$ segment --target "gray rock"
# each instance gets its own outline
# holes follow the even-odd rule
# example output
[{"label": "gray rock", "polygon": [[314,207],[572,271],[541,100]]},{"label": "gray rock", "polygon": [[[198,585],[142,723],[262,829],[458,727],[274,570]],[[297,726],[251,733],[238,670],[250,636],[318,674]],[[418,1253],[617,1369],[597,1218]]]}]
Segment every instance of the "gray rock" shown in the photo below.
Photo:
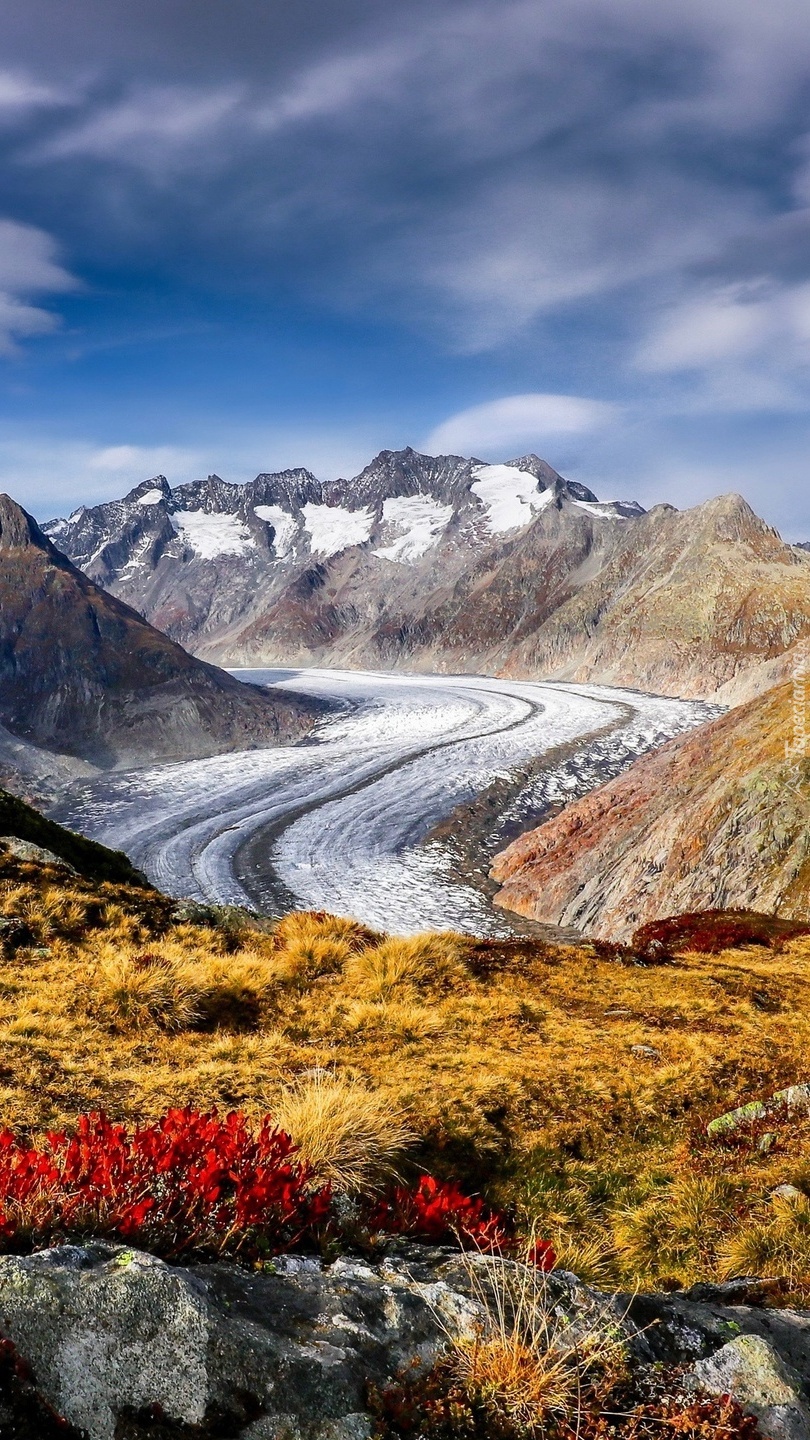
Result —
[{"label": "gray rock", "polygon": [[[498,1311],[491,1297],[494,1290],[507,1313],[511,1262],[400,1242],[374,1263],[343,1257],[329,1267],[306,1255],[280,1257],[261,1274],[227,1263],[178,1267],[146,1254],[111,1245],[63,1246],[29,1256],[0,1256],[0,1330],[29,1362],[43,1396],[90,1440],[111,1440],[136,1416],[157,1411],[196,1434],[226,1434],[246,1440],[369,1440],[372,1422],[366,1406],[368,1383],[381,1386],[417,1362],[428,1367],[450,1337],[472,1336]],[[660,1360],[689,1365],[726,1354],[729,1340],[757,1338],[782,1367],[767,1394],[785,1422],[802,1415],[799,1376],[810,1381],[810,1314],[707,1303],[685,1296],[605,1296],[565,1272],[535,1275],[538,1298],[549,1317],[549,1334],[567,1349],[598,1330],[644,1365]],[[782,1430],[776,1440],[810,1440],[801,1430]],[[756,1282],[745,1281],[747,1295],[755,1294]]]},{"label": "gray rock", "polygon": [[13,855],[20,860],[58,867],[74,875],[78,873],[74,867],[54,852],[30,842],[14,836],[1,836],[0,844]]},{"label": "gray rock", "polygon": [[367,1382],[384,1383],[416,1358],[430,1364],[449,1334],[472,1333],[481,1316],[475,1301],[442,1279],[442,1255],[429,1283],[412,1278],[406,1260],[372,1265],[343,1259],[326,1269],[314,1260],[279,1261],[273,1274],[257,1274],[223,1264],[184,1268],[172,1267],[155,1257],[100,1244],[86,1248],[66,1246],[26,1257],[0,1257],[0,1329],[30,1362],[42,1393],[67,1420],[95,1440],[113,1440],[119,1415],[158,1406],[170,1419],[198,1426],[213,1414],[228,1416],[234,1432],[256,1440],[360,1440],[371,1432],[365,1402]]},{"label": "gray rock", "polygon": [[713,1119],[707,1126],[707,1134],[711,1137],[733,1132],[742,1126],[786,1110],[789,1113],[810,1114],[810,1083],[800,1083],[782,1089],[776,1092],[769,1099],[752,1101]]},{"label": "gray rock", "polygon": [[711,1395],[730,1395],[746,1410],[757,1417],[764,1432],[773,1440],[810,1440],[810,1410],[805,1399],[801,1377],[786,1363],[767,1340],[759,1336],[749,1334],[740,1336],[724,1345],[713,1355],[698,1362],[687,1377],[695,1388]]}]

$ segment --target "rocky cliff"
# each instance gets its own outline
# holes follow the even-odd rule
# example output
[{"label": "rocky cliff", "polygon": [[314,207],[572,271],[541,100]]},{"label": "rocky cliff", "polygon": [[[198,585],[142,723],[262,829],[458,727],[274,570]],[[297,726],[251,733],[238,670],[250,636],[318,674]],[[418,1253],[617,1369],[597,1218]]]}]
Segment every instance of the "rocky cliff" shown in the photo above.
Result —
[{"label": "rocky cliff", "polygon": [[779,686],[638,761],[620,779],[598,788],[537,829],[521,836],[496,858],[492,875],[501,883],[496,903],[537,920],[577,927],[603,939],[626,939],[641,924],[667,914],[709,908],[740,908],[804,918],[810,908],[810,833],[807,822],[810,793],[810,696],[805,679]]},{"label": "rocky cliff", "polygon": [[52,540],[94,580],[143,612],[151,622],[207,659],[234,665],[338,663],[372,667],[501,672],[639,686],[665,693],[704,697],[780,654],[810,627],[810,555],[786,544],[735,495],[684,512],[660,505],[647,515],[635,503],[603,503],[586,487],[564,479],[534,454],[492,466],[455,456],[430,457],[407,451],[382,453],[354,479],[323,483],[304,469],[261,475],[247,485],[229,485],[217,477],[172,489],[163,477],[145,482],[120,501],[80,511],[45,526]]},{"label": "rocky cliff", "polygon": [[0,496],[0,722],[7,732],[30,745],[82,758],[98,767],[165,758],[188,758],[295,738],[310,729],[320,711],[317,703],[278,695],[247,685],[191,656],[119,600],[103,592],[54,548],[33,519],[7,496]]}]

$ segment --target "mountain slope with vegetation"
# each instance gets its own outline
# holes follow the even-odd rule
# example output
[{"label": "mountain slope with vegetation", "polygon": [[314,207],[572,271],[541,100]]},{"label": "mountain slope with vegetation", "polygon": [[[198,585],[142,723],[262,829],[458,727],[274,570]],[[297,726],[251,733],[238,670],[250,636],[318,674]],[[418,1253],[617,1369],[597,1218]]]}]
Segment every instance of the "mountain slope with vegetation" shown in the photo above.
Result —
[{"label": "mountain slope with vegetation", "polygon": [[102,591],[55,549],[33,519],[7,496],[0,496],[0,723],[15,736],[30,744],[81,758],[101,767],[171,758],[188,758],[296,738],[312,727],[322,707],[313,701],[269,694],[195,659],[120,601]]},{"label": "mountain slope with vegetation", "polygon": [[[810,1120],[799,1107],[711,1137],[705,1124],[743,1101],[764,1098],[805,1078],[810,1032],[810,940],[803,934],[736,925],[733,947],[709,953],[689,949],[689,927],[667,955],[591,944],[480,941],[448,934],[393,938],[327,915],[289,915],[274,926],[234,912],[177,911],[174,902],[141,886],[94,881],[0,852],[0,914],[25,921],[30,937],[0,953],[0,1028],[3,1122],[27,1136],[74,1125],[80,1113],[103,1108],[113,1120],[144,1123],[178,1107],[277,1116],[315,1172],[350,1192],[384,1183],[393,1169],[408,1182],[424,1169],[515,1210],[522,1226],[552,1240],[562,1262],[601,1284],[746,1273],[790,1274],[796,1290],[810,1285],[805,1217],[810,1211]],[[792,1200],[774,1209],[768,1196],[781,1184],[793,1185]],[[768,1146],[758,1144],[765,1127],[774,1135]],[[762,943],[745,949],[748,931]]]},{"label": "mountain slope with vegetation", "polygon": [[[730,906],[801,918],[810,914],[810,833],[807,825],[810,761],[806,753],[785,754],[794,741],[794,684],[785,683],[639,760],[622,776],[568,806],[559,815],[515,841],[495,859],[493,875],[501,884],[496,903],[533,919],[578,927],[605,939],[625,939],[641,924],[675,912]],[[799,687],[800,706],[806,704],[805,688]]]}]

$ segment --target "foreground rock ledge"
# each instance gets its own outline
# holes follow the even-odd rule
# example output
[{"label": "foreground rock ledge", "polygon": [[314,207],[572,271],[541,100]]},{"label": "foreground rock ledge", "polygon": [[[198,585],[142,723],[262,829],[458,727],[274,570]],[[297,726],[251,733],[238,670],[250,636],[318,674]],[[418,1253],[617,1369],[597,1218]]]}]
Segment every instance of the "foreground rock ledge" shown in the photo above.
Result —
[{"label": "foreground rock ledge", "polygon": [[[276,1262],[275,1273],[257,1274],[226,1264],[175,1268],[150,1255],[95,1243],[86,1247],[64,1246],[27,1257],[0,1257],[0,1328],[31,1365],[43,1396],[73,1425],[96,1440],[141,1434],[136,1416],[152,1412],[189,1427],[184,1435],[230,1435],[248,1440],[366,1440],[372,1425],[364,1403],[369,1382],[384,1384],[418,1357],[429,1364],[450,1336],[472,1335],[484,1316],[476,1297],[492,1262],[442,1249],[404,1246],[373,1264],[343,1257],[327,1268],[312,1258],[286,1257]],[[600,1317],[620,1324],[639,1361],[698,1362],[719,1352],[735,1334],[760,1336],[784,1375],[795,1376],[795,1397],[778,1396],[790,1413],[790,1440],[806,1440],[801,1428],[810,1373],[810,1314],[714,1303],[712,1298],[649,1296],[607,1299],[563,1273],[548,1278],[548,1300],[576,1322]]]}]

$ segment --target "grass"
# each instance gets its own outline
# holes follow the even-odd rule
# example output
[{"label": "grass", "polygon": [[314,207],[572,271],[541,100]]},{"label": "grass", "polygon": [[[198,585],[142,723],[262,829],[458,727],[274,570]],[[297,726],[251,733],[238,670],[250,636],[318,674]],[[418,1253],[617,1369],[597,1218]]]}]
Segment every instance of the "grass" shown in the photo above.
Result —
[{"label": "grass", "polygon": [[466,1257],[471,1290],[486,1320],[471,1337],[452,1338],[445,1364],[451,1383],[455,1381],[473,1407],[478,1405],[503,1429],[522,1437],[544,1436],[555,1418],[573,1420],[584,1392],[598,1390],[608,1393],[627,1369],[627,1356],[613,1304],[572,1323],[556,1303],[546,1276],[524,1261],[507,1261],[494,1257]]},{"label": "grass", "polygon": [[329,915],[289,915],[274,930],[234,914],[175,922],[172,902],[148,889],[73,876],[0,855],[0,914],[26,919],[31,941],[0,958],[0,1122],[26,1135],[70,1124],[80,1112],[103,1106],[115,1119],[145,1121],[176,1105],[235,1107],[255,1117],[277,1104],[303,1148],[341,1187],[378,1184],[393,1167],[406,1175],[420,1165],[516,1209],[525,1225],[552,1239],[565,1264],[603,1286],[693,1281],[749,1268],[787,1273],[797,1289],[810,1291],[809,1205],[770,1200],[771,1190],[787,1181],[810,1196],[810,1119],[797,1116],[770,1124],[776,1140],[763,1146],[762,1126],[710,1143],[704,1123],[736,1105],[810,1077],[810,937],[789,941],[780,952],[759,947],[677,955],[673,963],[642,968],[588,946],[482,943],[455,936],[386,937]]},{"label": "grass", "polygon": [[280,1125],[293,1140],[318,1181],[331,1184],[339,1192],[369,1195],[396,1177],[401,1156],[416,1138],[404,1117],[381,1092],[346,1074],[317,1070],[304,1076],[269,1099],[269,1109]]}]

